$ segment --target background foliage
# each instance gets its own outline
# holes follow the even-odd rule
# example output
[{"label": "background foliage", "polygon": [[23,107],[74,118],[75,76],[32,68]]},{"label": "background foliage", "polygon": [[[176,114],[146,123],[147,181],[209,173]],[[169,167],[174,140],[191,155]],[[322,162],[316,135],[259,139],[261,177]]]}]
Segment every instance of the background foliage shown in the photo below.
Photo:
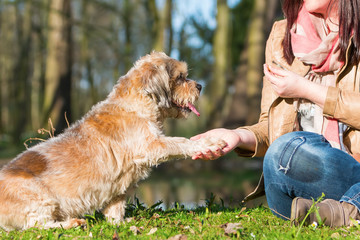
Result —
[{"label": "background foliage", "polygon": [[[207,128],[251,123],[257,120],[259,109],[251,108],[252,114],[248,114],[247,102],[255,101],[254,106],[259,105],[259,96],[261,85],[263,54],[265,40],[274,19],[280,16],[279,12],[280,6],[279,1],[253,0],[238,0],[230,6],[226,0],[211,0],[215,8],[210,15],[216,20],[216,27],[212,26],[199,14],[187,15],[174,27],[174,20],[179,21],[179,7],[185,1],[175,0],[156,1],[151,0],[0,0],[0,140],[14,144],[21,143],[30,136],[36,134],[37,129],[46,127],[50,117],[58,134],[67,126],[64,114],[70,123],[80,118],[97,102],[104,99],[118,78],[126,73],[138,58],[154,50],[165,52],[173,57],[186,61],[191,69],[190,76],[206,86],[199,106],[202,113],[201,119],[191,119],[189,123],[170,122],[166,127],[168,133],[193,135]],[[256,66],[257,77],[249,78],[250,64]],[[255,85],[255,94],[248,91],[251,85]]]}]

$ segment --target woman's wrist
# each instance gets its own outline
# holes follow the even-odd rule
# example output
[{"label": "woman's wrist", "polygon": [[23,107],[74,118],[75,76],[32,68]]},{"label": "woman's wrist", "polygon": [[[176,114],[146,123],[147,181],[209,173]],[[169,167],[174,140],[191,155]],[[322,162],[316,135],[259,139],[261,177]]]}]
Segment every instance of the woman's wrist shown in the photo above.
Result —
[{"label": "woman's wrist", "polygon": [[322,108],[323,108],[325,103],[328,87],[317,83],[311,82],[307,81],[309,82],[304,86],[303,92],[304,90],[304,98],[307,99]]},{"label": "woman's wrist", "polygon": [[248,150],[253,151],[255,151],[256,143],[256,139],[254,134],[249,130],[242,128],[238,128],[233,130],[238,136],[239,137],[239,141],[237,145],[239,148]]}]

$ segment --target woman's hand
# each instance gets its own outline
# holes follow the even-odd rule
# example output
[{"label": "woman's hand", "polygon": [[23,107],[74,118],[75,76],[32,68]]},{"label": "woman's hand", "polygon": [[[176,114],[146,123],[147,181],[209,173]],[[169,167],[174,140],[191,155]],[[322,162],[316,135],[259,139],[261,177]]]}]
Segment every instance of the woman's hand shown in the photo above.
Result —
[{"label": "woman's hand", "polygon": [[274,91],[282,98],[300,98],[307,99],[323,108],[326,99],[327,87],[310,81],[303,77],[297,74],[290,71],[275,67],[264,64],[264,73],[267,78],[271,83]]},{"label": "woman's hand", "polygon": [[235,148],[241,145],[242,146],[247,149],[255,149],[255,136],[249,131],[244,129],[240,129],[230,130],[231,129],[217,128],[219,129],[214,129],[190,138],[192,140],[197,140],[201,138],[206,137],[221,139],[228,144],[222,149],[216,149],[215,151],[211,151],[208,149],[204,149],[204,151],[198,153],[191,158],[194,160],[199,159],[210,160],[214,160],[230,152]]},{"label": "woman's hand", "polygon": [[307,79],[290,71],[284,70],[280,68],[269,66],[271,65],[264,64],[264,73],[265,75],[271,83],[274,90],[280,97],[287,98],[303,98],[303,94],[305,89],[306,89],[309,82]]}]

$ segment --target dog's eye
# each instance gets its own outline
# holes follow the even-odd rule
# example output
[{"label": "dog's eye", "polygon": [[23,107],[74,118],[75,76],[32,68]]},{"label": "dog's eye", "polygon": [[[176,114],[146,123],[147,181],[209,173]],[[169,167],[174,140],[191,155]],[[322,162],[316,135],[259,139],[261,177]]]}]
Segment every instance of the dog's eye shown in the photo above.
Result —
[{"label": "dog's eye", "polygon": [[185,73],[180,73],[177,78],[178,79],[186,80],[187,76],[187,74]]},{"label": "dog's eye", "polygon": [[183,74],[181,73],[180,73],[177,78],[177,81],[181,82],[179,81],[184,81],[185,79]]}]

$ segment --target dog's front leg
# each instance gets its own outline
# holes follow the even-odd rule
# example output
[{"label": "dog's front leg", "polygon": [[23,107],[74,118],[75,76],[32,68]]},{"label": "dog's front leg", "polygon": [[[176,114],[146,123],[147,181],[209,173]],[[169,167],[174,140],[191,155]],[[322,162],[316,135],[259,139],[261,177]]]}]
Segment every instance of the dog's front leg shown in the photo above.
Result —
[{"label": "dog's front leg", "polygon": [[202,152],[208,149],[212,151],[219,149],[221,149],[226,146],[226,143],[220,139],[204,138],[194,141],[181,137],[161,137],[161,138],[153,142],[149,148],[150,153],[154,153],[155,154],[154,158],[157,158],[157,163],[165,161],[176,158],[188,158],[194,156],[198,152]]},{"label": "dog's front leg", "polygon": [[125,213],[126,202],[126,198],[125,194],[121,194],[123,195],[120,195],[115,198],[104,208],[103,213],[109,222],[117,224],[121,222],[123,220]]}]

